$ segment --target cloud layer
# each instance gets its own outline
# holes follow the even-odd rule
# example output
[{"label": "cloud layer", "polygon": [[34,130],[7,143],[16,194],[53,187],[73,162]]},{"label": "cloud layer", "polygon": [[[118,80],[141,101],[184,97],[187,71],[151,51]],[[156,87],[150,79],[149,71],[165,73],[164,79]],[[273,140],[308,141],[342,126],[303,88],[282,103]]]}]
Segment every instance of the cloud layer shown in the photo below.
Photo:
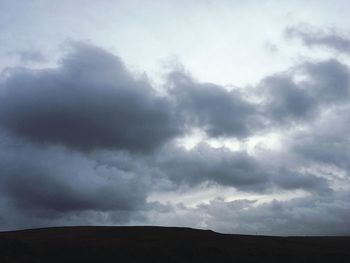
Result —
[{"label": "cloud layer", "polygon": [[[336,59],[304,61],[285,71],[267,76],[254,87],[228,89],[217,84],[200,82],[185,71],[173,71],[168,74],[163,87],[155,87],[147,77],[129,70],[120,58],[106,50],[84,43],[73,43],[56,67],[41,69],[19,68],[8,69],[0,77],[0,228],[5,229],[49,225],[80,224],[170,224],[212,228],[225,232],[280,234],[350,234],[346,220],[350,214],[348,191],[350,187],[348,143],[347,136],[349,130],[349,69],[347,64]],[[234,201],[229,201],[219,192],[207,202],[201,202],[191,207],[178,201],[152,200],[151,195],[195,192],[201,187],[207,189],[233,189],[238,194]],[[195,130],[200,130],[207,139],[189,150],[177,143]],[[266,147],[257,143],[252,151],[245,146],[260,137],[264,138],[277,133],[280,147]],[[234,151],[222,145],[214,147],[209,140],[239,142],[240,148]],[[305,39],[322,39],[326,36],[305,35],[295,29],[289,29],[288,34],[300,37],[309,45]],[[255,199],[239,198],[243,194],[254,196],[271,196],[265,203]],[[286,200],[272,200],[275,196],[292,195]]]}]

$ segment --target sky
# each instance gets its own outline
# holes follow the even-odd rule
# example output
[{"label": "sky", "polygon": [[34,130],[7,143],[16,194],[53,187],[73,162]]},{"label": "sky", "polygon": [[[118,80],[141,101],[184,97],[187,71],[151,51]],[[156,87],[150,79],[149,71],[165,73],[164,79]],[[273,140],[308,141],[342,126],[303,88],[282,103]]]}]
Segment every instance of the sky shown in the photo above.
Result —
[{"label": "sky", "polygon": [[300,0],[288,1],[266,0],[228,1],[205,0],[201,1],[112,0],[90,1],[0,0],[0,230],[70,225],[146,225],[179,226],[208,229],[223,233],[274,235],[350,235],[350,143],[348,136],[350,129],[350,31],[348,18],[350,14],[347,1]]}]

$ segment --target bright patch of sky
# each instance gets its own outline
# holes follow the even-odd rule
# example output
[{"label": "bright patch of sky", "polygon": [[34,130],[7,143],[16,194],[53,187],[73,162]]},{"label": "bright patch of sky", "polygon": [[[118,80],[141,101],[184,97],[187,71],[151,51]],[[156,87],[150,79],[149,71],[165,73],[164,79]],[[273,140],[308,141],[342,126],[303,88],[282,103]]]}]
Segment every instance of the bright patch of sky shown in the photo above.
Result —
[{"label": "bright patch of sky", "polygon": [[287,44],[283,33],[286,27],[306,22],[315,26],[334,25],[342,30],[347,10],[347,1],[337,1],[336,5],[328,1],[258,1],[254,0],[242,1],[159,1],[151,0],[146,2],[138,0],[111,1],[101,0],[97,6],[95,1],[38,1],[0,1],[0,10],[7,10],[0,15],[2,28],[0,36],[1,45],[0,54],[7,58],[1,62],[0,68],[16,64],[16,59],[12,51],[41,50],[52,63],[59,57],[59,46],[65,41],[74,40],[88,41],[121,55],[126,63],[137,71],[144,71],[152,78],[159,81],[160,73],[164,72],[162,65],[167,62],[177,61],[190,71],[194,77],[203,81],[226,85],[243,86],[256,83],[264,76],[287,68],[294,62],[304,56],[327,56],[323,51],[311,51],[301,47],[295,40]]}]

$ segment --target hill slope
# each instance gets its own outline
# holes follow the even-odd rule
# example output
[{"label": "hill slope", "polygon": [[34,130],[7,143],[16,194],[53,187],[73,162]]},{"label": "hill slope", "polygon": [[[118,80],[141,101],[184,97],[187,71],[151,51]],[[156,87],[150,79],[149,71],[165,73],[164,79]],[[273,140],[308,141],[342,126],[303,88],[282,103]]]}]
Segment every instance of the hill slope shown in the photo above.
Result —
[{"label": "hill slope", "polygon": [[186,228],[146,227],[62,227],[58,228],[37,229],[7,232],[0,232],[0,262],[4,263],[11,262],[131,262],[182,262],[218,262],[343,262],[350,262],[350,237],[279,237],[235,235],[221,234],[206,230],[198,230]]}]

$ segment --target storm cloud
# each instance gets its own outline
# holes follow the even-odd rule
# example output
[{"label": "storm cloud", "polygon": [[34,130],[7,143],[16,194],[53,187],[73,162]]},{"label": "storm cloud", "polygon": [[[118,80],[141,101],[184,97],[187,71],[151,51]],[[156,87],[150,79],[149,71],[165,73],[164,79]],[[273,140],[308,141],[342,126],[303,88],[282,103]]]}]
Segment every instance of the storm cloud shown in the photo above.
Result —
[{"label": "storm cloud", "polygon": [[183,72],[173,71],[168,77],[168,84],[171,94],[176,100],[179,113],[190,125],[203,129],[209,136],[216,137],[232,137],[243,138],[252,134],[254,130],[261,125],[259,118],[258,108],[253,104],[248,102],[238,90],[227,91],[224,87],[210,83],[201,83],[197,82]]},{"label": "storm cloud", "polygon": [[277,163],[271,164],[266,162],[257,156],[253,156],[244,151],[237,151],[233,152],[226,147],[214,148],[205,143],[197,146],[190,150],[186,150],[181,147],[170,149],[163,153],[159,154],[157,165],[161,170],[163,174],[167,175],[169,179],[179,187],[184,186],[188,186],[193,187],[207,182],[223,186],[228,186],[233,187],[240,191],[255,192],[271,192],[275,190],[294,190],[301,189],[321,194],[327,193],[331,190],[326,179],[310,173],[305,173],[295,170],[290,167],[286,168],[278,162],[277,157],[271,157],[276,159]]},{"label": "storm cloud", "polygon": [[323,112],[336,107],[342,107],[348,104],[350,85],[350,80],[349,67],[345,64],[335,59],[329,59],[320,61],[305,61],[284,72],[274,74],[263,79],[253,91],[261,96],[261,104],[257,105],[263,113],[262,117],[268,125],[264,125],[269,129],[277,129],[284,126],[303,125],[322,116]]},{"label": "storm cloud", "polygon": [[[106,49],[82,42],[72,42],[55,66],[38,68],[12,67],[3,71],[0,83],[0,229],[28,227],[74,224],[170,224],[212,228],[222,232],[278,234],[329,234],[350,233],[346,219],[349,215],[349,151],[347,135],[350,129],[349,120],[349,69],[346,63],[335,58],[299,61],[288,69],[265,76],[256,85],[234,88],[203,81],[192,76],[190,71],[171,70],[159,85],[145,74],[133,71],[117,56]],[[191,195],[199,189],[223,189],[233,191],[237,196],[226,196],[218,190],[211,198],[190,206],[174,200],[158,198],[180,192],[185,195]],[[194,145],[186,148],[186,137],[199,130],[203,138]],[[252,195],[248,200],[240,195]],[[232,150],[225,143],[237,147]],[[273,142],[266,146],[271,138]]]},{"label": "storm cloud", "polygon": [[140,152],[153,150],[166,141],[181,133],[181,126],[177,121],[167,100],[158,96],[145,78],[137,78],[127,70],[119,58],[108,52],[96,47],[80,43],[74,43],[71,52],[64,57],[57,68],[40,70],[24,69],[16,69],[10,70],[9,75],[1,86],[0,95],[0,126],[33,142],[62,144],[68,147],[85,151],[104,148],[123,149]]},{"label": "storm cloud", "polygon": [[100,164],[95,160],[78,152],[73,152],[60,146],[39,146],[3,135],[0,154],[1,159],[0,178],[0,186],[1,196],[4,206],[0,206],[1,215],[6,215],[4,226],[13,227],[12,216],[10,210],[19,218],[31,217],[33,222],[22,223],[22,227],[39,226],[41,221],[50,219],[56,223],[73,215],[77,220],[83,220],[85,213],[106,213],[106,217],[111,213],[120,213],[120,217],[114,216],[113,222],[127,222],[134,211],[145,209],[146,197],[151,182],[145,175],[141,178],[132,171],[127,171],[113,167]]}]

